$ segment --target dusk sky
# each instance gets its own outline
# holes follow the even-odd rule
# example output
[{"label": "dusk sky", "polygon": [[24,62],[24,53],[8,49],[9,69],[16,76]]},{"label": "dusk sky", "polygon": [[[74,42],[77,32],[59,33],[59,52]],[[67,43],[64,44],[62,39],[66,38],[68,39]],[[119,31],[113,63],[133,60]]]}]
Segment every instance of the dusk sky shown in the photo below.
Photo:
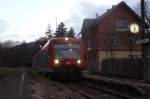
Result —
[{"label": "dusk sky", "polygon": [[[76,33],[79,33],[81,28],[82,24],[84,18],[95,18],[95,14],[97,13],[100,15],[113,6],[111,5],[115,5],[122,1],[123,0],[0,0],[0,42],[3,42],[7,40],[21,41],[25,41],[28,42],[33,41],[43,36],[45,36],[44,33],[46,32],[48,24],[50,24],[54,33],[56,26],[56,16],[57,18],[57,23],[64,22],[66,25],[66,27],[72,27],[74,28]],[[124,0],[131,8],[135,6],[141,0]]]}]

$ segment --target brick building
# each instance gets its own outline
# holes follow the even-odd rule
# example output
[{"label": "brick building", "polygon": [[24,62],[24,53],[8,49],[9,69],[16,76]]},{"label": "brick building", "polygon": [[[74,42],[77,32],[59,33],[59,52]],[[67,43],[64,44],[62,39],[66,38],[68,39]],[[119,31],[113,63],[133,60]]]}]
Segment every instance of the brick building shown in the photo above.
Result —
[{"label": "brick building", "polygon": [[114,58],[128,58],[129,56],[140,57],[141,57],[141,46],[136,44],[135,43],[136,40],[140,39],[141,33],[133,34],[129,31],[129,26],[131,23],[135,23],[140,24],[140,17],[123,1],[109,9],[103,14],[94,19],[84,19],[81,31],[81,33],[84,45],[85,55],[86,60],[86,64],[88,67],[88,69],[99,71],[101,71],[102,70],[101,65],[103,59]]}]

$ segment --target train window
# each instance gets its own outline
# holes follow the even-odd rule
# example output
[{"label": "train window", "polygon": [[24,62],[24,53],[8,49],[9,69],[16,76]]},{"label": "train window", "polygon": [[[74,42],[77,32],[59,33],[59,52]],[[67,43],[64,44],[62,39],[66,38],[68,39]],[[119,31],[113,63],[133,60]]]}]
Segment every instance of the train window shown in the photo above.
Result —
[{"label": "train window", "polygon": [[66,58],[69,59],[67,58],[72,59],[76,59],[80,58],[80,44],[76,43],[78,44],[72,44],[68,43],[70,44],[64,43],[56,43],[54,46],[55,54],[55,58],[59,58],[64,59]]}]

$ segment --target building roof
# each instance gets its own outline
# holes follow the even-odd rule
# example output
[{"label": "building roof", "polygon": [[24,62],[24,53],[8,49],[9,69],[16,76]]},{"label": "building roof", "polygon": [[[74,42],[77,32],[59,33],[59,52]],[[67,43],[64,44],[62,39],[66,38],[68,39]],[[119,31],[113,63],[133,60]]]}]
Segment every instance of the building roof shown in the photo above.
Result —
[{"label": "building roof", "polygon": [[107,16],[111,14],[117,9],[122,6],[126,8],[127,8],[127,10],[133,14],[133,17],[134,15],[137,20],[140,20],[140,16],[133,11],[124,1],[120,2],[119,4],[115,5],[113,5],[111,9],[108,9],[105,13],[98,17],[94,19],[84,19],[83,21],[82,30],[81,28],[81,33],[89,28],[90,28],[96,25],[106,18]]},{"label": "building roof", "polygon": [[81,31],[82,33],[85,29],[86,30],[92,26],[96,23],[97,19],[85,19],[84,18],[82,27]]},{"label": "building roof", "polygon": [[134,15],[137,20],[140,20],[140,16],[139,15],[134,12],[136,11],[134,11],[123,1],[121,2],[115,6],[114,4],[111,9],[109,9],[103,14],[97,18],[97,23],[101,22],[104,18],[112,13],[121,6],[126,7],[124,8],[128,8],[126,9],[133,14],[133,17]]}]

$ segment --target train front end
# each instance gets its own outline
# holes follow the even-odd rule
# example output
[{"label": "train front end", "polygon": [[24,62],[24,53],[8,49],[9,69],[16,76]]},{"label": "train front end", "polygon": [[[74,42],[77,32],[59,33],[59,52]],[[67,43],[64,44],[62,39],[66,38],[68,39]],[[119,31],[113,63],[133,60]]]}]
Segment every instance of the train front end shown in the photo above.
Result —
[{"label": "train front end", "polygon": [[74,38],[62,38],[60,39],[55,39],[53,42],[53,62],[51,62],[55,72],[58,73],[69,75],[76,75],[81,73],[81,71],[85,69],[83,57],[83,53],[82,42],[80,39]]}]

